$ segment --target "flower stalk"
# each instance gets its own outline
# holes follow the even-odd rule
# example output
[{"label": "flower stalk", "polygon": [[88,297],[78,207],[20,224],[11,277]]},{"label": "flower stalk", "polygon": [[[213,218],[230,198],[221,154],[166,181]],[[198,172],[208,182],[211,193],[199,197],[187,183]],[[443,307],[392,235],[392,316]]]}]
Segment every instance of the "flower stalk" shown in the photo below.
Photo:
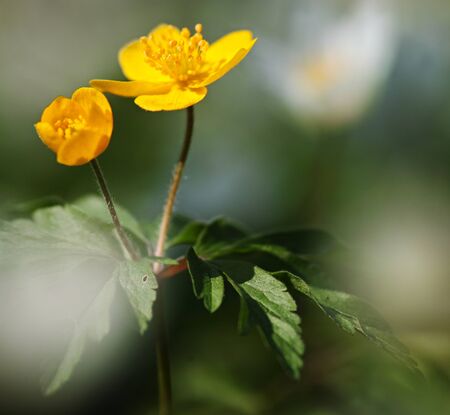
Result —
[{"label": "flower stalk", "polygon": [[[191,143],[194,123],[194,108],[192,106],[187,108],[187,121],[185,135],[181,152],[173,173],[172,180],[169,190],[166,203],[164,207],[163,214],[154,255],[158,257],[164,255],[164,248],[167,237],[171,219],[173,213],[173,209],[179,187],[189,151]],[[157,269],[156,273],[161,271],[161,264],[156,263]]]},{"label": "flower stalk", "polygon": [[[158,372],[159,402],[159,415],[170,415],[172,412],[172,396],[171,387],[170,364],[165,318],[163,281],[160,278],[158,292],[158,297],[155,306],[156,346],[156,352]],[[191,143],[194,123],[194,108],[191,106],[187,108],[187,122],[183,144],[178,161],[174,169],[172,179],[167,198],[164,208],[154,255],[158,257],[164,256],[165,252],[165,243],[167,239],[168,233],[173,212],[174,205],[188,155]],[[156,276],[163,271],[163,265],[155,262],[153,270]]]},{"label": "flower stalk", "polygon": [[121,224],[116,211],[111,194],[99,163],[97,159],[92,159],[90,163],[100,189],[106,204],[116,230],[118,236],[123,247],[130,258],[134,260],[138,260],[138,256],[135,251],[124,229]]},{"label": "flower stalk", "polygon": [[[165,320],[164,299],[163,285],[160,280],[159,293],[155,308],[156,352],[158,375],[159,401],[159,411],[160,415],[170,415],[172,412],[172,395],[169,354]],[[172,179],[164,208],[154,255],[160,257],[164,256],[165,252],[165,243],[167,239],[169,229],[177,194],[179,189],[191,144],[194,122],[194,110],[192,106],[187,108],[187,120],[184,140],[178,161],[174,169]],[[95,176],[121,243],[129,257],[135,261],[138,257],[124,229],[121,224],[116,211],[111,194],[99,163],[97,159],[93,159],[90,163]],[[161,263],[156,262],[153,267],[153,271],[157,276],[163,271],[163,267]]]},{"label": "flower stalk", "polygon": [[[211,44],[203,37],[203,25],[197,24],[193,35],[187,28],[179,29],[173,25],[161,24],[149,34],[126,44],[119,52],[119,61],[123,72],[128,81],[103,80],[95,79],[90,82],[94,88],[80,88],[73,93],[71,98],[57,97],[43,112],[40,121],[35,124],[36,131],[43,142],[56,154],[58,163],[69,166],[76,166],[90,163],[114,225],[118,238],[127,257],[137,261],[140,256],[129,239],[119,219],[108,187],[97,158],[109,145],[113,128],[113,120],[111,106],[101,91],[127,97],[134,97],[136,105],[148,111],[162,111],[187,110],[187,124],[181,152],[173,172],[172,179],[164,208],[154,255],[158,257],[164,257],[165,247],[177,195],[191,144],[194,122],[194,105],[206,98],[208,86],[221,78],[242,61],[250,51],[257,40],[249,30],[241,30],[229,33]],[[171,415],[172,409],[170,366],[164,312],[164,285],[163,280],[186,268],[186,260],[180,260],[178,266],[166,268],[158,261],[153,264],[152,270],[160,282],[154,313],[159,394],[159,415]]]}]

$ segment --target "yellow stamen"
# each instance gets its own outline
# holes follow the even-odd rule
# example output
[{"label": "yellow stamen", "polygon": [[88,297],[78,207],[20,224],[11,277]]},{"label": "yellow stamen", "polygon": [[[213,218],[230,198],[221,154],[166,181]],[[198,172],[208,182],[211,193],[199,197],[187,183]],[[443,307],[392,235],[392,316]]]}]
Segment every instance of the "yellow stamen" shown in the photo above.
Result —
[{"label": "yellow stamen", "polygon": [[206,77],[212,70],[211,65],[205,61],[205,52],[208,50],[209,44],[203,37],[202,32],[203,28],[201,24],[195,25],[195,33],[191,36],[189,29],[184,28],[180,31],[172,26],[166,26],[155,31],[147,37],[141,38],[141,43],[143,47],[147,63],[156,69],[168,75],[177,81],[183,83],[194,80],[200,80]]},{"label": "yellow stamen", "polygon": [[85,119],[80,115],[76,119],[68,118],[68,117],[61,120],[57,120],[54,125],[54,127],[57,133],[61,138],[66,139],[70,138],[74,132],[82,130],[85,127],[86,123]]},{"label": "yellow stamen", "polygon": [[190,32],[188,28],[184,27],[181,31],[181,35],[185,38],[189,38],[190,36]]}]

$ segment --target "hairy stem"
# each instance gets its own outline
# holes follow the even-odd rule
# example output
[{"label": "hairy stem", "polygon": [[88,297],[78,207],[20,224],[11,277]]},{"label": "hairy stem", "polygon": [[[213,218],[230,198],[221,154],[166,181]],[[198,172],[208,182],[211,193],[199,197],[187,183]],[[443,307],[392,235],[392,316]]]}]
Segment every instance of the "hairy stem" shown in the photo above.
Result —
[{"label": "hairy stem", "polygon": [[107,185],[106,181],[99,163],[97,159],[93,159],[90,163],[109,212],[116,230],[118,236],[123,246],[130,258],[134,260],[139,259],[128,237],[121,224],[116,211],[111,194]]},{"label": "hairy stem", "polygon": [[[158,238],[154,254],[156,256],[164,256],[164,248],[167,237],[177,193],[179,188],[191,143],[194,121],[194,110],[192,106],[187,109],[187,121],[185,135],[182,149],[177,163],[174,170],[166,202],[164,207],[162,219],[159,230]],[[162,269],[161,264],[157,264],[160,271]]]},{"label": "hairy stem", "polygon": [[[158,297],[155,306],[156,346],[156,352],[158,371],[159,401],[159,415],[170,415],[172,411],[171,380],[170,375],[170,364],[167,337],[165,323],[165,318],[163,282],[161,278],[159,282]],[[158,257],[164,256],[165,250],[165,243],[167,238],[177,193],[179,188],[191,143],[194,121],[194,110],[192,106],[187,109],[187,122],[183,144],[178,161],[174,169],[172,179],[167,198],[164,208],[154,255]],[[157,275],[162,271],[163,267],[161,263],[155,263],[153,271]]]}]

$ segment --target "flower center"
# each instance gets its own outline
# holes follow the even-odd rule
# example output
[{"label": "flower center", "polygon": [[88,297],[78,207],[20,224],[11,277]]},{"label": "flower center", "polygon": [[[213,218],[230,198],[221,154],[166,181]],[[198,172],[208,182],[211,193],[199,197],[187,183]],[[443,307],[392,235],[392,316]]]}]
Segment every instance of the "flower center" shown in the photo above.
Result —
[{"label": "flower center", "polygon": [[67,117],[62,119],[55,122],[54,127],[56,131],[60,138],[65,139],[70,139],[74,132],[82,130],[86,126],[86,122],[83,116],[80,115],[76,118],[71,118]]},{"label": "flower center", "polygon": [[304,77],[311,86],[318,92],[322,92],[333,87],[342,74],[342,62],[335,60],[326,59],[324,56],[317,56],[303,64],[302,71]]},{"label": "flower center", "polygon": [[140,39],[144,49],[146,60],[149,65],[165,74],[182,83],[203,78],[209,70],[209,66],[205,61],[205,54],[210,44],[203,37],[202,32],[203,28],[201,24],[195,25],[195,33],[192,37],[188,28],[184,28],[180,31],[173,26],[167,26],[153,32],[147,37],[143,37]]}]

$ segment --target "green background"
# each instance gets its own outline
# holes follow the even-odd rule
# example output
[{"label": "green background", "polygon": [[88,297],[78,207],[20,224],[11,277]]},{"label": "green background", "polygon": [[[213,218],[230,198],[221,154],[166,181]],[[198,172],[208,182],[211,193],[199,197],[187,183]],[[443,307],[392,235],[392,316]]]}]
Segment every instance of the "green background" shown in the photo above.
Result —
[{"label": "green background", "polygon": [[[292,382],[284,375],[271,354],[261,344],[256,333],[243,339],[235,333],[236,303],[230,297],[217,315],[208,316],[190,294],[189,281],[171,280],[170,330],[176,402],[181,414],[443,414],[450,410],[448,397],[450,365],[449,287],[450,197],[450,114],[449,47],[450,8],[447,0],[389,2],[398,43],[390,72],[367,111],[354,123],[333,128],[307,122],[296,116],[266,84],[276,82],[261,65],[279,64],[285,48],[297,47],[288,40],[293,12],[312,4],[304,1],[118,0],[0,0],[0,210],[6,218],[14,205],[51,194],[69,201],[97,189],[88,166],[70,168],[56,164],[54,155],[42,145],[33,128],[43,109],[57,95],[67,95],[93,78],[123,79],[116,59],[118,48],[162,22],[191,27],[202,21],[206,38],[213,40],[234,29],[249,28],[259,39],[254,50],[237,69],[209,88],[208,98],[197,106],[193,145],[175,211],[204,221],[219,215],[229,216],[254,231],[309,225],[322,225],[362,252],[356,261],[362,272],[346,276],[359,292],[372,298],[419,361],[429,382],[424,384],[360,338],[341,334],[330,321],[301,304],[304,337],[306,344],[305,367],[301,382]],[[93,347],[70,383],[56,396],[46,401],[39,396],[38,375],[17,369],[2,375],[2,402],[10,413],[29,413],[31,406],[37,413],[146,413],[155,400],[154,372],[150,332],[141,339],[131,325],[110,338],[111,346]],[[145,113],[127,99],[110,97],[115,123],[111,145],[100,159],[116,200],[143,220],[152,220],[160,211],[183,136],[185,112]],[[316,5],[340,16],[348,12],[351,1],[316,1]],[[272,42],[280,42],[284,47],[270,48]]]}]

